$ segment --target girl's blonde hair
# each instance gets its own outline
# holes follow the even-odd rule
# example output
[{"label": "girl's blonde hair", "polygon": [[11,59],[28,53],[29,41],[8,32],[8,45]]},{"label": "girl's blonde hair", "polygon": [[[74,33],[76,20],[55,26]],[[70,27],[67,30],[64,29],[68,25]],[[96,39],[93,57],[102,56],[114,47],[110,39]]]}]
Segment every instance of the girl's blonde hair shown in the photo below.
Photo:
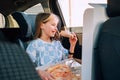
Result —
[{"label": "girl's blonde hair", "polygon": [[[58,16],[52,13],[40,13],[36,16],[35,27],[35,32],[34,39],[39,38],[41,37],[42,33],[42,31],[40,27],[41,23],[46,23],[51,19],[49,18],[52,14],[55,15],[58,19],[59,20],[60,20]],[[54,37],[53,37],[50,39],[54,40],[52,39],[57,40],[60,38],[59,31],[57,31]],[[57,25],[57,27],[58,27],[58,26]]]}]

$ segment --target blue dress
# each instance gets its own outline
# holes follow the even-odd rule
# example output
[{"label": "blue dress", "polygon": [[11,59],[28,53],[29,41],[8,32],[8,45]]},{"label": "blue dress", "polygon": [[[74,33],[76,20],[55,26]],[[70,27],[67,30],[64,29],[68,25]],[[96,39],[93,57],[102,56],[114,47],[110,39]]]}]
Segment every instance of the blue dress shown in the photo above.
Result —
[{"label": "blue dress", "polygon": [[39,38],[38,39],[31,41],[28,46],[26,50],[32,61],[37,64],[37,68],[38,66],[42,66],[56,63],[64,59],[68,58],[68,50],[63,47],[60,41],[55,41],[57,40],[52,41],[51,43],[47,42],[44,41]]}]

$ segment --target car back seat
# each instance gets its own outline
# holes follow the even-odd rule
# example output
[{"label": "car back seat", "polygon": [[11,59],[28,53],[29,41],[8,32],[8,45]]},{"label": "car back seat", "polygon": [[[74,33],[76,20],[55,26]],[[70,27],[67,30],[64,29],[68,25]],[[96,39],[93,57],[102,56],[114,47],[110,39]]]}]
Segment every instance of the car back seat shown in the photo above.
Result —
[{"label": "car back seat", "polygon": [[22,48],[25,49],[26,49],[27,46],[30,40],[32,40],[34,35],[35,29],[35,21],[36,15],[31,14],[27,15],[29,14],[22,12],[14,12],[12,15],[14,19],[18,22],[20,29],[20,37],[19,42]]}]

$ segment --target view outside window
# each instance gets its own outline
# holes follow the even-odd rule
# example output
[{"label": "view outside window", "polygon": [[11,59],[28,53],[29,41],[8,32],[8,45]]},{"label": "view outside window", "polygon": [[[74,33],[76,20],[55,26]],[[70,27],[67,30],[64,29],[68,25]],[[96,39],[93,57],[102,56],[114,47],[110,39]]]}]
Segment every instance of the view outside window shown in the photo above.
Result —
[{"label": "view outside window", "polygon": [[39,3],[40,4],[35,4],[37,5],[33,6],[25,11],[26,13],[31,14],[37,14],[41,12],[44,12],[42,5]]},{"label": "view outside window", "polygon": [[0,13],[0,28],[4,28],[5,26],[5,20],[4,16]]},{"label": "view outside window", "polygon": [[68,27],[82,27],[83,25],[83,16],[85,9],[91,7],[87,4],[90,3],[105,3],[108,1],[106,0],[58,0],[59,3],[62,10],[64,19],[65,19],[66,25]]}]

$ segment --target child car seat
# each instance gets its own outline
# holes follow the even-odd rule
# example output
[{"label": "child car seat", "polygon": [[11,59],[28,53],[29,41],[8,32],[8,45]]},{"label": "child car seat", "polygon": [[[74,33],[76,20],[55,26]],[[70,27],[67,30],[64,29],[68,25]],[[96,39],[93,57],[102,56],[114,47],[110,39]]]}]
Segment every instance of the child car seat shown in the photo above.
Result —
[{"label": "child car seat", "polygon": [[18,23],[20,27],[20,35],[18,36],[20,36],[19,40],[20,44],[23,49],[26,49],[27,46],[29,41],[33,39],[33,37],[35,30],[35,21],[36,15],[31,15],[33,14],[29,15],[27,13],[21,12],[14,12],[12,15],[13,17]]}]

